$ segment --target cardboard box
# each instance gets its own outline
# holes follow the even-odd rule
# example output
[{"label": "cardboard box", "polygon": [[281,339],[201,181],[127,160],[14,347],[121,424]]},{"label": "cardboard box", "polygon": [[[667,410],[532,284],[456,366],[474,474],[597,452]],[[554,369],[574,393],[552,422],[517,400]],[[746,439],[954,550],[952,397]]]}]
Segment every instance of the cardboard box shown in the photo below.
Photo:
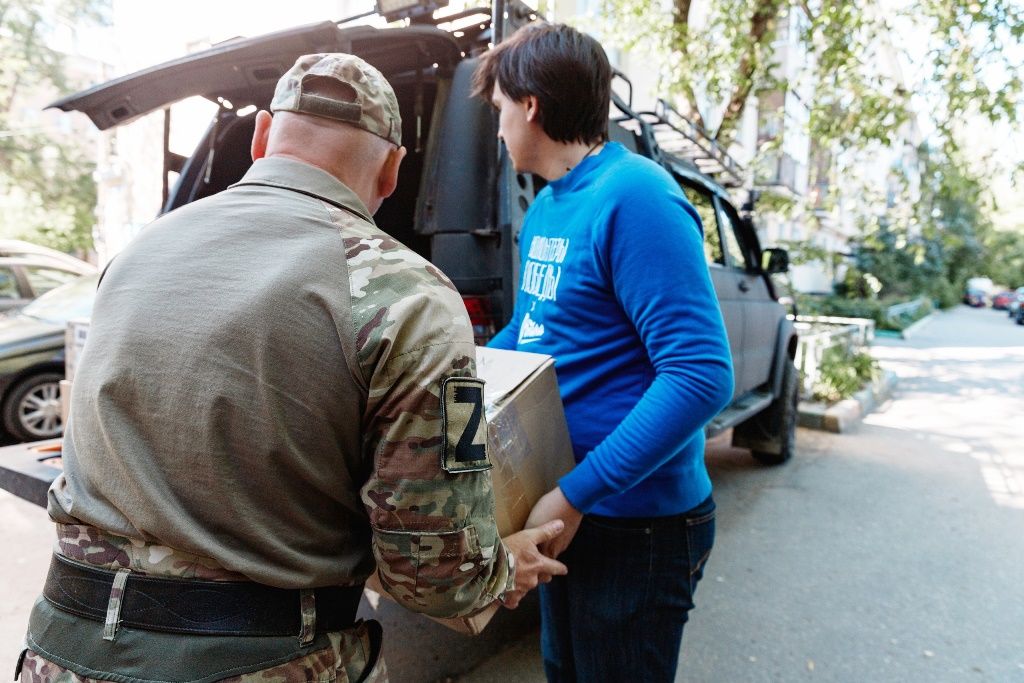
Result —
[{"label": "cardboard box", "polygon": [[574,459],[552,358],[548,355],[491,349],[482,347],[477,349],[477,373],[485,382],[485,412],[488,423],[488,447],[493,467],[491,471],[495,490],[497,527],[503,537],[523,529],[534,504],[557,484],[558,479],[574,467]]},{"label": "cardboard box", "polygon": [[68,382],[73,381],[75,372],[87,339],[90,323],[89,319],[76,319],[68,322],[65,337],[65,378]]},{"label": "cardboard box", "polygon": [[[538,499],[556,485],[559,478],[573,468],[574,459],[555,374],[553,359],[548,355],[498,350],[479,347],[477,351],[477,375],[485,381],[484,397],[488,436],[488,455],[492,464],[491,472],[495,495],[497,527],[500,535],[504,537],[523,529],[531,509]],[[470,618],[435,620],[454,630],[473,635],[480,633],[501,606],[494,604]],[[386,595],[374,574],[366,585],[369,591]]]}]

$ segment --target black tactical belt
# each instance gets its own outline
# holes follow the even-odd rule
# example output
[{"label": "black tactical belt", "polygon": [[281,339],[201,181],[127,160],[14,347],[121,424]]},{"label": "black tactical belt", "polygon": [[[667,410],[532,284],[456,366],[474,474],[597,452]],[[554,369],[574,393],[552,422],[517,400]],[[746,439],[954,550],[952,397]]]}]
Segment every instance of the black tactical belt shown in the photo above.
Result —
[{"label": "black tactical belt", "polygon": [[[250,582],[189,580],[130,573],[125,582],[118,621],[121,626],[164,632],[203,635],[270,636],[296,636],[302,628],[300,593],[298,589],[282,589]],[[63,611],[100,622],[106,621],[115,572],[81,564],[54,554],[43,591],[44,598]],[[362,586],[315,588],[316,632],[343,630],[352,626],[363,590]]]}]

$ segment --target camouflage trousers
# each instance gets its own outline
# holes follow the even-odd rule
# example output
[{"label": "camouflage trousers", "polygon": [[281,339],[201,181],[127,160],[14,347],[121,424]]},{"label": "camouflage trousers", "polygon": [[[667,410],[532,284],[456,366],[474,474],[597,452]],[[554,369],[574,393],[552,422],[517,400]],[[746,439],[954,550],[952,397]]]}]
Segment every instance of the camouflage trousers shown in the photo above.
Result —
[{"label": "camouflage trousers", "polygon": [[[126,569],[143,574],[199,580],[246,580],[241,575],[224,569],[211,560],[162,546],[135,541],[105,533],[91,526],[58,524],[55,552],[73,560],[113,571]],[[360,622],[351,628],[327,634],[328,646],[267,668],[219,679],[233,683],[300,683],[304,682],[343,683],[387,683],[388,677],[383,659],[373,646],[370,623]],[[85,677],[61,666],[34,651],[30,645],[23,656],[20,680],[24,683],[84,683],[99,680],[126,680],[125,676],[112,672],[110,679]]]}]

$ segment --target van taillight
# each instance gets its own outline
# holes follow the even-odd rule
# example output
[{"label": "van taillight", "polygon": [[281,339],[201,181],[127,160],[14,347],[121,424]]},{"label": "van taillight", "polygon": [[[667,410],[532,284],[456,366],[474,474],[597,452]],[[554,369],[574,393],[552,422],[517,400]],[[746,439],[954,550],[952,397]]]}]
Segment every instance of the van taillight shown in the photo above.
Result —
[{"label": "van taillight", "polygon": [[462,296],[473,328],[474,337],[476,344],[483,345],[493,337],[497,331],[497,323],[494,309],[489,296]]}]

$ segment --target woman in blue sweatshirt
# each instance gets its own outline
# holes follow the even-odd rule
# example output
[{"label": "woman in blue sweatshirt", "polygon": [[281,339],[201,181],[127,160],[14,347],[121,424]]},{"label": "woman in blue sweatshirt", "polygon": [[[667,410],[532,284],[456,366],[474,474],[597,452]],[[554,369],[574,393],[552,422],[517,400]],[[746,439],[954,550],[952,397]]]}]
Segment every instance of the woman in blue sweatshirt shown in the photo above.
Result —
[{"label": "woman in blue sweatshirt", "polygon": [[570,572],[542,587],[542,649],[549,681],[673,681],[685,620],[714,539],[714,505],[704,459],[704,425],[728,403],[734,390],[729,345],[705,261],[700,218],[673,179],[661,166],[606,140],[611,72],[604,50],[594,39],[564,25],[529,25],[483,56],[476,74],[476,92],[499,109],[499,131],[517,172],[538,174],[548,181],[527,213],[520,239],[522,270],[513,319],[492,341],[490,346],[549,354],[554,358],[577,465],[534,507],[528,526],[562,518],[567,530],[545,550],[563,560]]}]

